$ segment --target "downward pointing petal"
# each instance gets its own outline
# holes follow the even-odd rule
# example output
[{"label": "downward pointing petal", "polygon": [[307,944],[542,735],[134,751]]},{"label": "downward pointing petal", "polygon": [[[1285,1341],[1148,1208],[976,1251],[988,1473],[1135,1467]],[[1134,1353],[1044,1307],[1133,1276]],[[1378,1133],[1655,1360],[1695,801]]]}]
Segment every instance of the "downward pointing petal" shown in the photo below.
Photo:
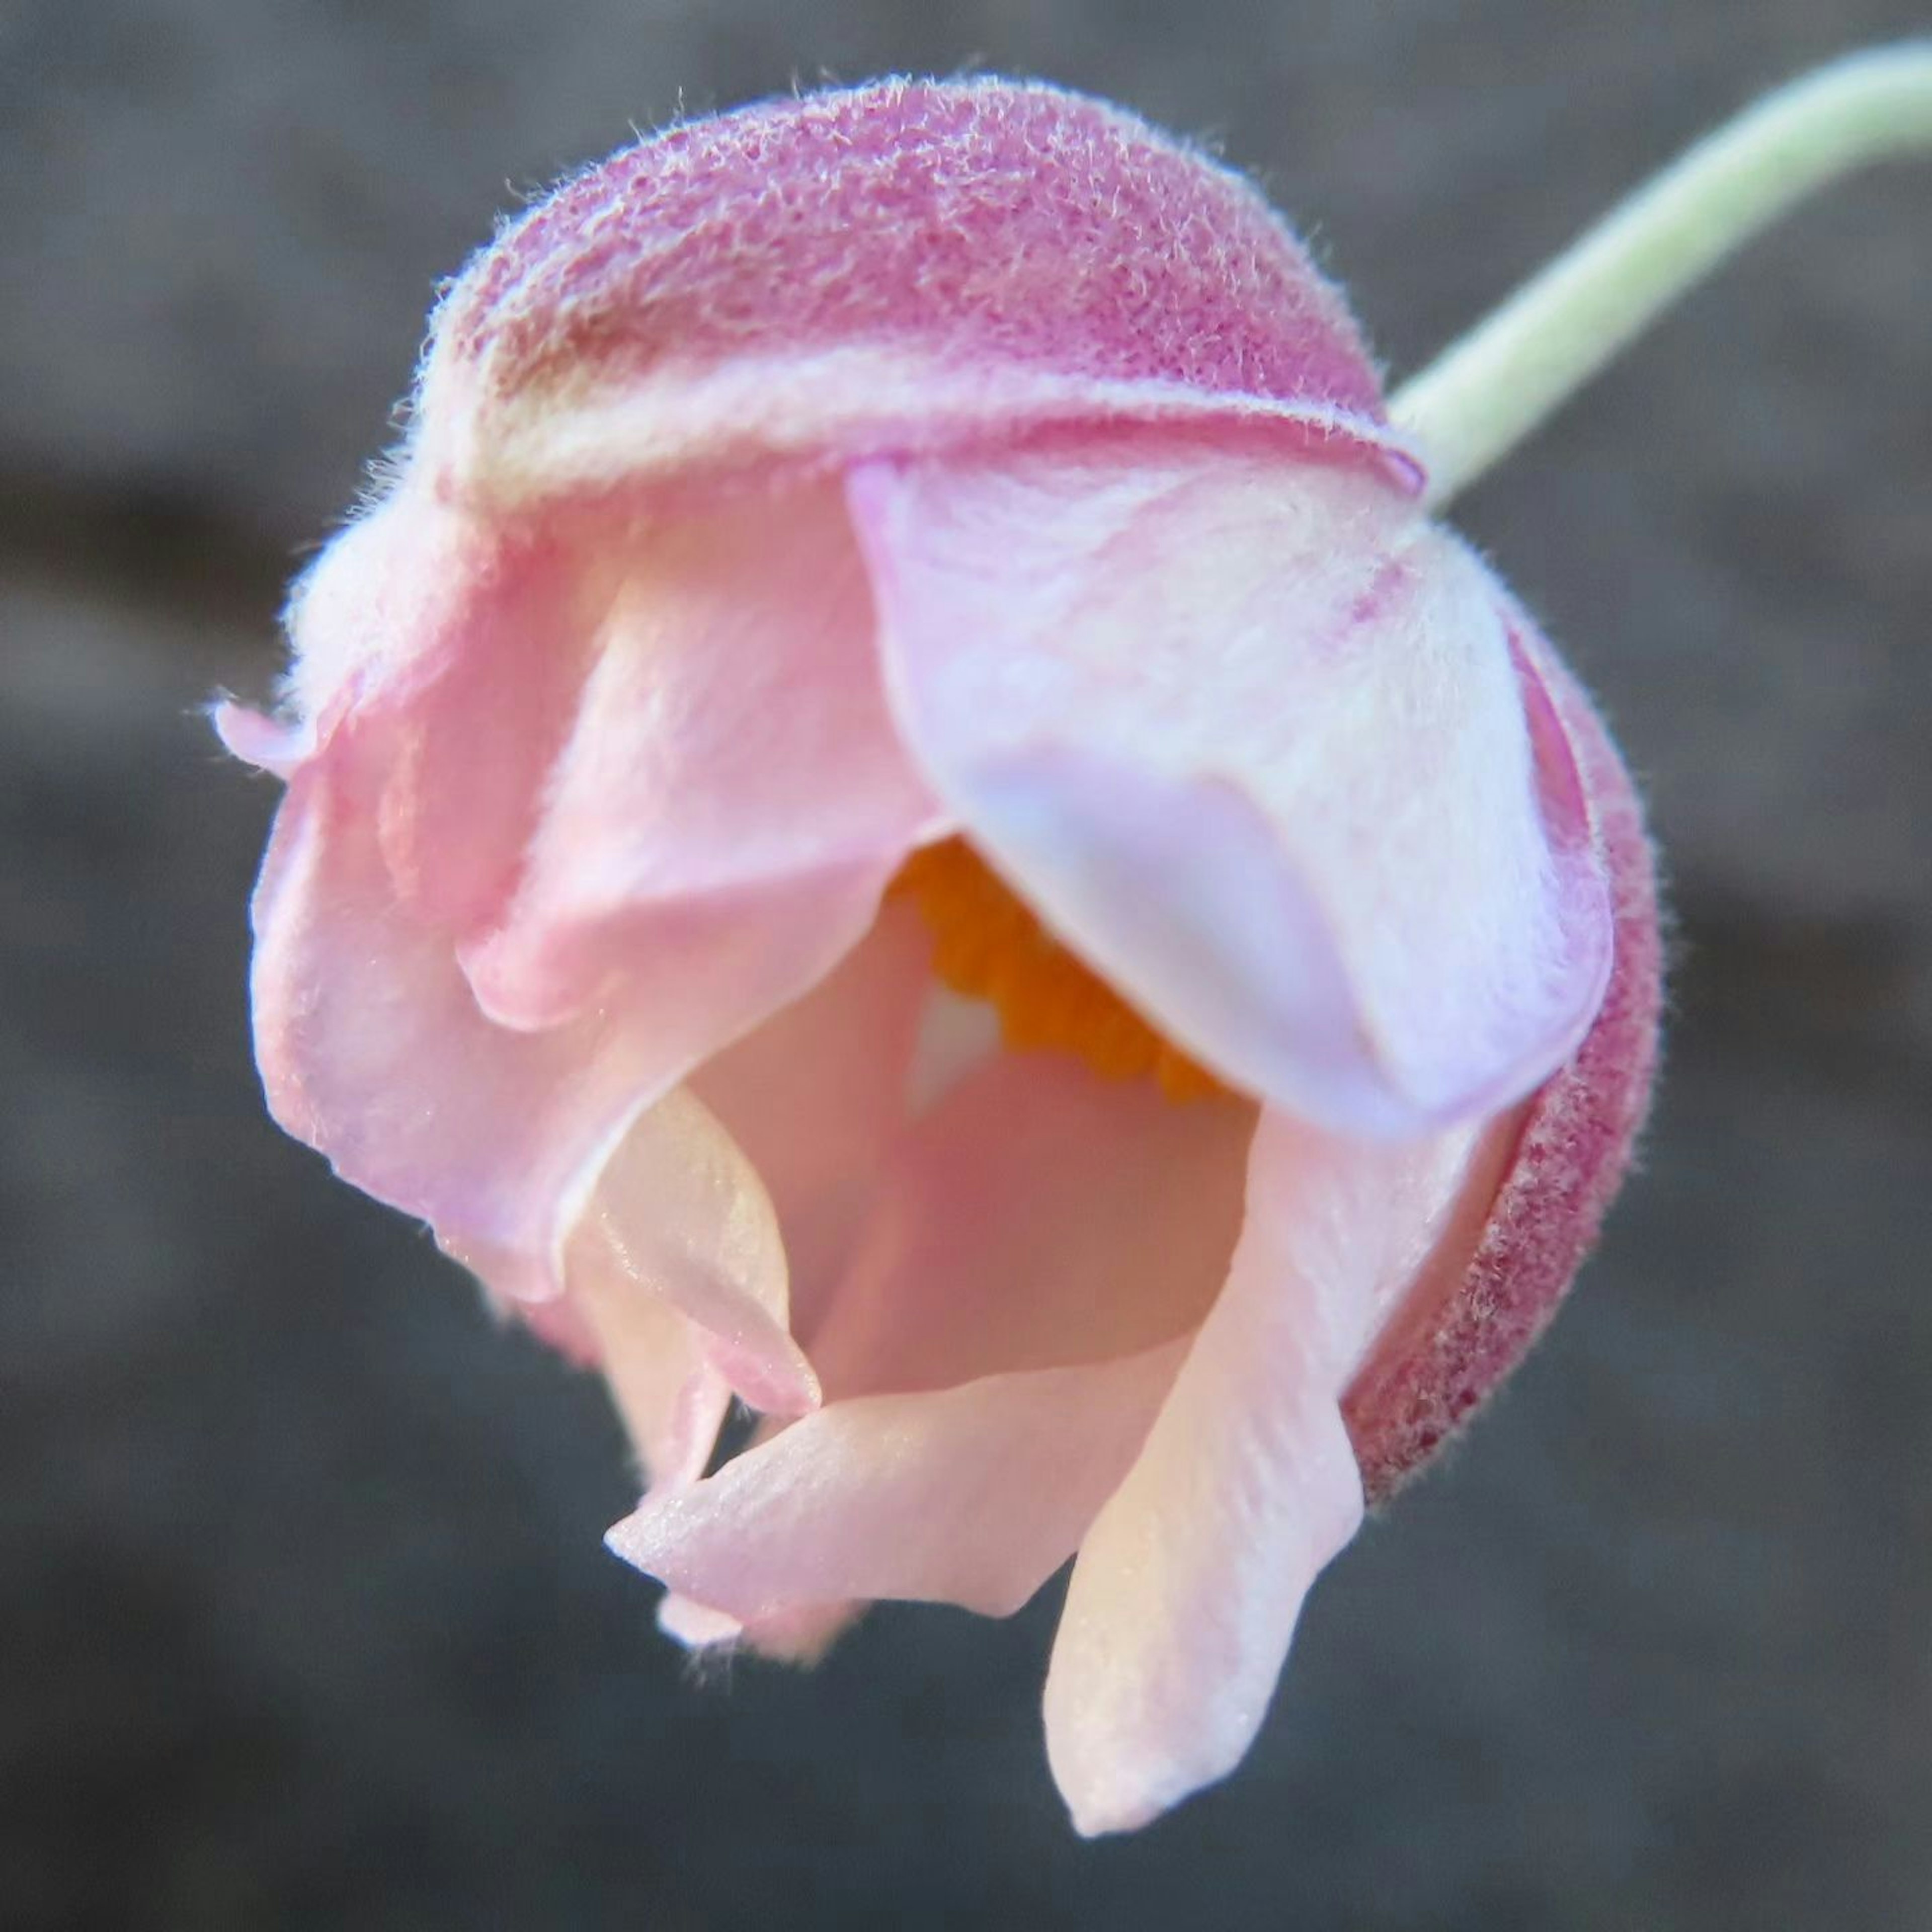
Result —
[{"label": "downward pointing petal", "polygon": [[658,1624],[663,1631],[690,1650],[700,1651],[746,1646],[767,1659],[807,1666],[817,1663],[838,1638],[864,1611],[863,1604],[847,1602],[811,1604],[749,1624],[673,1592],[667,1594],[658,1606]]},{"label": "downward pointing petal", "polygon": [[608,1273],[573,1266],[570,1302],[538,1305],[551,1308],[574,1305],[595,1340],[595,1360],[633,1444],[644,1480],[650,1486],[680,1486],[699,1480],[711,1456],[730,1402],[730,1385],[700,1347],[700,1332],[670,1304]]},{"label": "downward pointing petal", "polygon": [[620,1296],[658,1298],[698,1330],[704,1352],[734,1389],[754,1408],[793,1415],[817,1406],[818,1378],[786,1328],[787,1280],[784,1252],[771,1203],[754,1169],[710,1113],[688,1091],[676,1090],[633,1124],[604,1168],[571,1257],[571,1286],[577,1292],[581,1267],[590,1311],[609,1322]]},{"label": "downward pointing petal", "polygon": [[1471,1142],[1463,1132],[1404,1150],[1345,1142],[1265,1115],[1250,1158],[1248,1216],[1228,1278],[1131,1472],[1099,1514],[1076,1562],[1048,1679],[1045,1714],[1050,1762],[1079,1830],[1088,1834],[1134,1828],[1233,1768],[1247,1749],[1266,1711],[1308,1588],[1360,1523],[1361,1483],[1336,1402],[1350,1369],[1392,1286],[1410,1276],[1454,1208]]}]

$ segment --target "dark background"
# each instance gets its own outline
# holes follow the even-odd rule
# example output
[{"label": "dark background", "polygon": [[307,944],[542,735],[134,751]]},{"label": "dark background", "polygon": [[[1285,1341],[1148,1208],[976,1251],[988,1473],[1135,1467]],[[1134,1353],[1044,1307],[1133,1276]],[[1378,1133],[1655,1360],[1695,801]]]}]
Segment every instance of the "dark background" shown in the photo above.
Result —
[{"label": "dark background", "polygon": [[266,688],[280,586],[351,497],[409,375],[430,290],[519,192],[668,117],[832,75],[972,66],[1042,74],[1120,98],[1256,170],[1348,283],[1393,370],[1412,369],[1652,164],[1754,92],[1847,44],[1926,26],[1917,6],[1805,0],[1298,5],[1288,0],[990,0],[948,8],[869,0],[8,1],[0,43],[0,1927],[1469,1927],[1900,1928],[1932,1922],[1932,344],[1928,176],[1901,170],[1832,193],[1702,292],[1460,511],[1601,693],[1653,797],[1684,932],[1669,1078],[1648,1159],[1566,1318],[1454,1462],[1370,1531],[1316,1596],[1273,1719],[1241,1774],[1136,1840],[1083,1847],[1066,1829],[1043,1765],[1036,1707],[1052,1603],[999,1625],[940,1610],[880,1612],[814,1677],[748,1666],[700,1688],[652,1628],[652,1589],[598,1547],[629,1499],[619,1438],[595,1387],[490,1328],[418,1231],[343,1190],[262,1118],[244,1043],[243,902],[274,793],[216,757],[193,706],[211,687]]}]

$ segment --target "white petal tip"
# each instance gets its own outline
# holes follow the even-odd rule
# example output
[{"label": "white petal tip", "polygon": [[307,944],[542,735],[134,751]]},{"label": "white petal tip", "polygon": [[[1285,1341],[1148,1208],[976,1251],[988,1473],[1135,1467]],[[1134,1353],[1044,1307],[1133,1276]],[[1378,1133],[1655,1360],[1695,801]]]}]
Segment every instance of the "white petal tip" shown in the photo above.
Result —
[{"label": "white petal tip", "polygon": [[314,749],[313,727],[277,720],[231,700],[221,699],[210,706],[209,715],[214,729],[225,748],[237,759],[284,778]]},{"label": "white petal tip", "polygon": [[1078,1836],[1090,1839],[1140,1831],[1157,1820],[1202,1786],[1226,1774],[1225,1770],[1197,1779],[1177,1780],[1172,1774],[1158,1778],[1135,1778],[1129,1766],[1116,1762],[1102,1769],[1089,1766],[1083,1774],[1064,1774],[1056,1766],[1055,1775],[1074,1828]]},{"label": "white petal tip", "polygon": [[668,1594],[658,1606],[657,1620],[661,1630],[688,1649],[702,1651],[734,1645],[741,1641],[745,1635],[743,1624],[730,1615],[674,1592]]},{"label": "white petal tip", "polygon": [[815,1412],[822,1406],[823,1394],[819,1378],[802,1352],[787,1336],[779,1346],[743,1346],[713,1341],[706,1349],[715,1366],[741,1401],[760,1414],[791,1420]]}]

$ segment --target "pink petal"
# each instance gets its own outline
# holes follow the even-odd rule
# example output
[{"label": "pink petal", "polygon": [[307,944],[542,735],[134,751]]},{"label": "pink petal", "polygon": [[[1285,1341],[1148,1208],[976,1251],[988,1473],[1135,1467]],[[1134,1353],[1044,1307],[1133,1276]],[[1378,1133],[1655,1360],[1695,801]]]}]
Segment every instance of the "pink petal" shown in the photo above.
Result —
[{"label": "pink petal", "polygon": [[[695,1481],[709,1462],[730,1402],[730,1386],[706,1356],[694,1325],[656,1294],[636,1293],[628,1280],[613,1280],[603,1295],[574,1257],[572,1291],[548,1302],[498,1302],[503,1312],[518,1317],[547,1345],[580,1368],[598,1372],[632,1441],[644,1484]],[[580,1229],[573,1250],[602,1241],[598,1231]]]},{"label": "pink petal", "polygon": [[418,459],[464,500],[504,505],[704,472],[980,442],[1057,421],[1236,419],[1293,435],[1377,436],[1382,410],[1376,372],[1342,300],[1250,183],[1114,107],[1041,86],[989,81],[879,86],[770,102],[668,130],[581,174],[475,258],[437,313],[414,430]]},{"label": "pink petal", "polygon": [[1078,1828],[1086,1834],[1134,1828],[1234,1766],[1264,1716],[1304,1597],[1318,1572],[1354,1532],[1363,1510],[1360,1480],[1337,1406],[1340,1392],[1382,1310],[1422,1263],[1455,1209],[1474,1136],[1463,1130],[1405,1149],[1339,1141],[1272,1114],[1264,1115],[1250,1158],[1247,1216],[1226,1285],[1198,1335],[1135,1466],[1096,1518],[1076,1562],[1049,1671],[1045,1706],[1050,1760]]},{"label": "pink petal", "polygon": [[481,1005],[494,1018],[526,1028],[556,1024],[603,998],[641,956],[678,958],[694,921],[721,930],[782,896],[794,919],[813,922],[822,901],[842,901],[839,926],[872,902],[910,848],[943,823],[922,782],[906,761],[886,714],[870,643],[872,616],[866,582],[838,492],[827,486],[718,499],[697,512],[650,523],[609,565],[574,719],[550,776],[518,891],[500,926],[465,950],[465,964]]},{"label": "pink petal", "polygon": [[[431,1221],[446,1246],[510,1295],[537,1299],[559,1288],[557,1249],[628,1121],[705,1059],[821,979],[871,926],[884,884],[932,813],[884,724],[853,544],[832,496],[775,496],[613,539],[608,505],[507,538],[405,491],[343,540],[346,564],[320,566],[294,618],[298,644],[321,661],[316,748],[298,764],[255,903],[257,1054],[276,1117],[368,1192]],[[392,548],[420,534],[426,582],[406,596]],[[337,634],[368,623],[362,655]],[[460,970],[465,934],[475,936],[472,979]]]},{"label": "pink petal", "polygon": [[1181,1344],[1107,1363],[993,1376],[933,1393],[859,1398],[827,1405],[692,1488],[653,1493],[608,1538],[614,1552],[698,1603],[751,1626],[814,1606],[872,1598],[948,1601],[992,1616],[1016,1610],[1072,1552],[1096,1510],[1127,1470],[1180,1358]]},{"label": "pink petal", "polygon": [[314,748],[314,732],[302,724],[269,717],[232,700],[223,700],[212,706],[212,724],[226,749],[238,759],[285,779]]},{"label": "pink petal", "polygon": [[567,1246],[568,1293],[551,1301],[511,1304],[538,1335],[580,1366],[600,1370],[630,1433],[648,1484],[690,1483],[704,1473],[734,1391],[751,1404],[783,1414],[798,1414],[817,1404],[818,1381],[786,1330],[786,1266],[773,1211],[757,1176],[728,1134],[686,1090],[668,1096],[634,1125],[605,1168]]},{"label": "pink petal", "polygon": [[[868,1606],[863,1600],[835,1600],[800,1604],[748,1622],[672,1590],[658,1604],[658,1620],[660,1628],[676,1642],[694,1651],[748,1649],[767,1659],[802,1665],[814,1664]],[[760,1448],[791,1424],[766,1419],[758,1423],[748,1449]]]},{"label": "pink petal", "polygon": [[294,716],[272,721],[228,704],[218,710],[216,724],[231,752],[284,777],[328,746],[338,725],[353,716],[367,737],[381,724],[383,768],[373,808],[396,892],[425,917],[460,928],[493,921],[514,882],[538,787],[560,744],[582,670],[586,630],[578,603],[586,549],[608,533],[608,520],[580,515],[508,531],[456,512],[423,488],[405,483],[338,536],[294,590],[286,616],[294,657],[289,683]]},{"label": "pink petal", "polygon": [[1544,728],[1562,735],[1585,782],[1589,820],[1612,883],[1616,926],[1614,971],[1600,1010],[1580,1052],[1520,1109],[1475,1228],[1450,1268],[1456,1244],[1445,1240],[1358,1373],[1344,1406],[1371,1502],[1382,1501],[1430,1459],[1511,1370],[1551,1317],[1587,1254],[1628,1166],[1646,1112],[1656,1064],[1663,977],[1659,910],[1653,860],[1636,790],[1600,716],[1526,614],[1515,611],[1516,643],[1549,703]]},{"label": "pink petal", "polygon": [[773,1660],[807,1666],[815,1664],[866,1610],[864,1603],[846,1602],[808,1604],[748,1624],[672,1592],[659,1604],[658,1618],[660,1629],[687,1648],[695,1651],[744,1647]]},{"label": "pink petal", "polygon": [[670,1304],[626,1280],[619,1271],[572,1261],[572,1292],[566,1302],[536,1305],[542,1309],[569,1306],[578,1310],[595,1337],[597,1364],[636,1451],[644,1479],[648,1486],[689,1484],[702,1477],[730,1406],[731,1388],[702,1346],[702,1332]]},{"label": "pink petal", "polygon": [[888,676],[905,734],[963,826],[1068,941],[1173,1036],[1238,1088],[1346,1131],[1400,1136],[1494,1109],[1532,1090],[1574,1050],[1599,1004],[1610,960],[1607,892],[1560,739],[1532,733],[1498,590],[1480,565],[1372,469],[1123,433],[996,458],[866,466],[850,490],[874,580]]},{"label": "pink petal", "polygon": [[789,1268],[792,1328],[809,1338],[884,1159],[886,1148],[906,1118],[908,1069],[931,987],[929,934],[911,906],[886,904],[871,932],[824,981],[704,1066],[692,1078],[692,1089],[719,1118],[754,1166],[777,1210]]},{"label": "pink petal", "polygon": [[744,1638],[744,1627],[736,1618],[670,1592],[660,1602],[657,1615],[660,1629],[690,1650],[734,1647]]},{"label": "pink petal", "polygon": [[1223,1277],[1240,1223],[1242,1172],[1253,1110],[1227,1100],[1173,1105],[1150,1081],[1107,1081],[1066,1054],[1000,1053],[980,1066],[914,1124],[892,1151],[844,1279],[813,1345],[814,1359],[830,1396],[934,1388],[1014,1370],[1045,1368],[1132,1354],[1184,1336],[1198,1323]]},{"label": "pink petal", "polygon": [[345,1179],[433,1224],[443,1245],[508,1298],[542,1300],[562,1287],[560,1250],[608,1156],[634,1118],[712,1050],[826,970],[870,919],[871,905],[856,885],[810,904],[802,891],[754,897],[727,920],[705,907],[674,922],[668,950],[635,960],[621,1001],[542,1033],[518,1033],[493,1024],[479,1013],[446,937],[398,902],[379,845],[374,808],[382,760],[367,757],[357,725],[344,726],[326,753],[294,775],[255,897],[253,988],[257,1055],[271,1109],[285,1129],[325,1153]]},{"label": "pink petal", "polygon": [[[1157,1353],[1196,1324],[1224,1274],[1240,1219],[1244,1150],[1252,1112],[1230,1102],[1174,1106],[1149,1082],[1108,1082],[1064,1054],[998,1054],[976,1066],[904,1135],[880,1178],[850,1266],[813,1345],[826,1386],[841,1396],[1028,1383],[1027,1371]],[[858,1608],[847,1597],[950,1593],[942,1588],[853,1587],[744,1618],[720,1615],[730,1601],[668,1570],[659,1572],[704,1600],[696,1606],[674,1598],[665,1612],[673,1634],[694,1646],[741,1642],[767,1654],[808,1660],[829,1643]],[[1103,1487],[1059,1499],[1054,1556],[1026,1578],[1018,1601],[1071,1551]],[[744,1481],[733,1472],[763,1456],[803,1480],[814,1436],[792,1444],[782,1464],[772,1452],[807,1425],[794,1424],[705,1485]],[[878,1522],[877,1501],[853,1504],[860,1526]],[[867,1401],[844,1400],[838,1412],[874,1414]],[[982,1443],[969,1453],[1006,1457],[1007,1448]]]},{"label": "pink petal", "polygon": [[675,1090],[634,1121],[605,1165],[567,1255],[571,1294],[598,1333],[602,1356],[620,1395],[625,1378],[680,1386],[689,1372],[661,1367],[641,1359],[661,1328],[652,1322],[639,1327],[633,1305],[656,1300],[691,1323],[698,1347],[718,1375],[754,1408],[796,1415],[818,1404],[818,1379],[788,1330],[787,1265],[776,1213],[754,1168],[714,1117],[687,1090]]}]

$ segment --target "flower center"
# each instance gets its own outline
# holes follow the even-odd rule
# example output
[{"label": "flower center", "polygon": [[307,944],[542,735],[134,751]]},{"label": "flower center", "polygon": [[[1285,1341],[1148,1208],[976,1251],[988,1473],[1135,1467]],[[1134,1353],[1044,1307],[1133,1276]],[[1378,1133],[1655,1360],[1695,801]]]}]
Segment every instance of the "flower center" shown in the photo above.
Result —
[{"label": "flower center", "polygon": [[954,838],[920,849],[908,860],[888,888],[888,896],[910,898],[933,934],[934,973],[952,991],[988,1002],[998,1015],[1004,1042],[1009,1049],[1071,1052],[1103,1077],[1121,1081],[1151,1076],[1169,1099],[1180,1102],[1224,1093],[1216,1079],[1163,1037],[1051,934],[963,838]]}]

